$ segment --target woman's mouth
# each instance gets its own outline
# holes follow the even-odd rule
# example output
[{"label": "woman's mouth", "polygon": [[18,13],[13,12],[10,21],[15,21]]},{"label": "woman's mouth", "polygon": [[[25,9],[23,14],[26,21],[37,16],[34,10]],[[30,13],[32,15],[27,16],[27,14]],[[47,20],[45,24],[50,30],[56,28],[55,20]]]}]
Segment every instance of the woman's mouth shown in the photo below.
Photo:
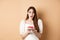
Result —
[{"label": "woman's mouth", "polygon": [[32,17],[34,16],[29,16]]}]

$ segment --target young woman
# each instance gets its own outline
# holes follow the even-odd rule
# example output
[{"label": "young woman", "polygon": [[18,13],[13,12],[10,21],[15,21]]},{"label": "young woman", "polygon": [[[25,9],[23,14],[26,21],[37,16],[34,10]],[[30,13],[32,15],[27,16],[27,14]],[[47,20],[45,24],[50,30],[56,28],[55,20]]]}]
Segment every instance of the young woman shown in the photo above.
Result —
[{"label": "young woman", "polygon": [[22,20],[20,23],[20,31],[19,29],[20,33],[20,34],[23,40],[39,40],[43,32],[43,27],[42,20],[41,19],[37,19],[36,9],[32,6],[30,7],[29,7],[27,11],[27,15],[26,19]]}]

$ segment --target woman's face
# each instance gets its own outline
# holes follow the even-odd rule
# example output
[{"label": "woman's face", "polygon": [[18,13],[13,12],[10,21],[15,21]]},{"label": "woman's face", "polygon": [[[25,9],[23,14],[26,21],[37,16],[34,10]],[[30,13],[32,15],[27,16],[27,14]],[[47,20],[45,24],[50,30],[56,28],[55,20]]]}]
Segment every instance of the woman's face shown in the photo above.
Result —
[{"label": "woman's face", "polygon": [[35,10],[31,9],[28,11],[28,15],[30,19],[31,17],[33,20],[33,18],[35,14],[34,15],[34,11]]}]

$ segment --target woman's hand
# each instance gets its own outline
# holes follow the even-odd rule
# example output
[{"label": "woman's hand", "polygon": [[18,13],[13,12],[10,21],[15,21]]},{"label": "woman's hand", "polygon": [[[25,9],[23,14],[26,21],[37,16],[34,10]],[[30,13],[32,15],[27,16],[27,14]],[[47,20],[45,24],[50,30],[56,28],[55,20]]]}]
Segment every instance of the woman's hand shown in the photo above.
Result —
[{"label": "woman's hand", "polygon": [[28,28],[28,30],[27,30],[29,34],[31,34],[33,29],[32,28]]},{"label": "woman's hand", "polygon": [[25,37],[29,35],[31,32],[27,30],[27,32],[22,35],[21,35],[24,40],[25,38]]},{"label": "woman's hand", "polygon": [[32,32],[28,30],[27,33],[28,34],[30,34]]},{"label": "woman's hand", "polygon": [[36,29],[31,30],[33,31],[33,33],[37,34],[38,33]]},{"label": "woman's hand", "polygon": [[36,29],[31,30],[34,32],[32,33],[36,33],[35,34],[39,39],[41,36],[41,34],[39,32],[38,33]]}]

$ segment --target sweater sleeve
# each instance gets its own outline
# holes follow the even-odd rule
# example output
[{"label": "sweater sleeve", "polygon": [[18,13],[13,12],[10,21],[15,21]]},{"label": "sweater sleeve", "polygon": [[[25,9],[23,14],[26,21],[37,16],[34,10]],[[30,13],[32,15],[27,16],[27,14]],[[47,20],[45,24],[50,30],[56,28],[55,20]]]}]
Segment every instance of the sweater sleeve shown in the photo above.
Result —
[{"label": "sweater sleeve", "polygon": [[19,25],[19,29],[20,35],[23,34],[24,34],[24,28],[25,30],[24,25],[24,20],[22,20]]},{"label": "sweater sleeve", "polygon": [[38,19],[38,24],[40,33],[43,33],[43,23],[41,19]]}]

